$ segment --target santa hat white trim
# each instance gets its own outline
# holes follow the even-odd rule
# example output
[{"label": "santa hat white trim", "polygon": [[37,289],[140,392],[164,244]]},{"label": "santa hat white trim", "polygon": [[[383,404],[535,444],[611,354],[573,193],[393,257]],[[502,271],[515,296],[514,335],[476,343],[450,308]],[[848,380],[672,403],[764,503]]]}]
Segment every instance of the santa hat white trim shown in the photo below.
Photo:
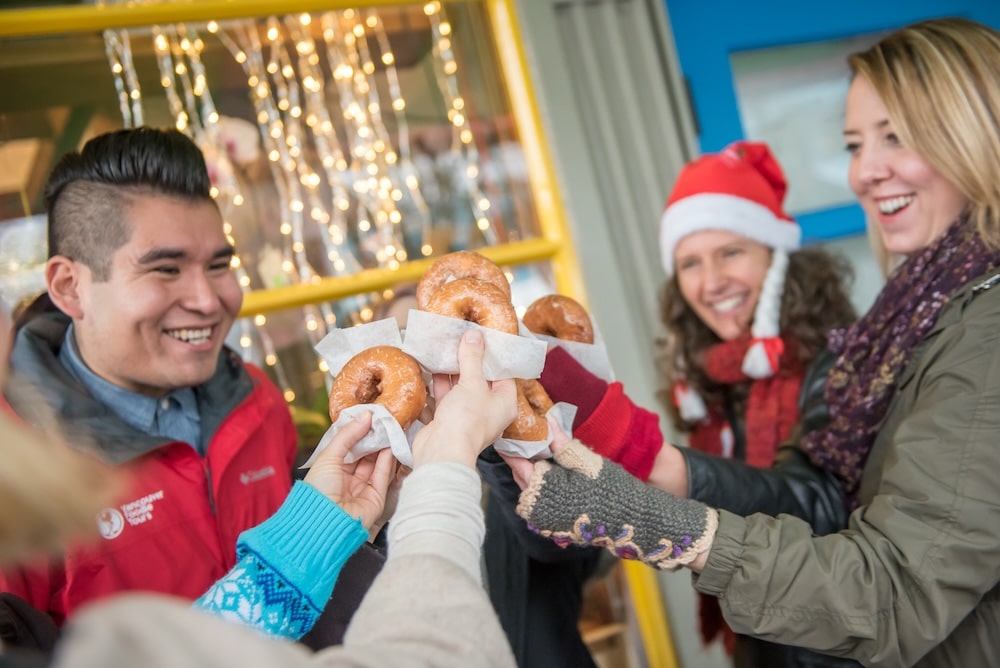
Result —
[{"label": "santa hat white trim", "polygon": [[801,242],[801,229],[794,221],[780,218],[765,206],[741,197],[720,193],[705,193],[686,197],[667,207],[661,219],[661,259],[668,277],[673,274],[674,252],[677,243],[684,237],[695,232],[710,230],[724,230],[740,234],[772,248],[789,251],[798,249]]}]

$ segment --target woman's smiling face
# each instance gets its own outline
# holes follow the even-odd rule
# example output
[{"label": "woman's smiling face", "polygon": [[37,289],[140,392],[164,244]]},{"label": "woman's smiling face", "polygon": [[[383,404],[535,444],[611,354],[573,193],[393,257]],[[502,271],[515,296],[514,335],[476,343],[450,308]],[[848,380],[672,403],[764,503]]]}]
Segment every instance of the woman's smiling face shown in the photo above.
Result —
[{"label": "woman's smiling face", "polygon": [[847,95],[844,136],[846,147],[851,155],[848,182],[870,220],[876,222],[886,247],[890,252],[907,255],[926,247],[940,237],[967,206],[968,202],[956,186],[946,179],[914,151],[901,143],[892,126],[885,106],[869,81],[862,76],[855,76]]},{"label": "woman's smiling face", "polygon": [[724,341],[735,340],[749,331],[765,278],[771,263],[771,248],[737,233],[720,230],[706,230],[687,235],[678,242],[675,251],[675,268],[681,295],[703,323]]}]

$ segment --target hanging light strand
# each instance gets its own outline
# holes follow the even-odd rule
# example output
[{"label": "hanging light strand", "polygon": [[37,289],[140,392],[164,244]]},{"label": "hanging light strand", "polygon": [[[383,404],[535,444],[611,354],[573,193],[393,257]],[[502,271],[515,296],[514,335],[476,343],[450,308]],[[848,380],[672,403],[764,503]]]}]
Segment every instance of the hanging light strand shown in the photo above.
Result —
[{"label": "hanging light strand", "polygon": [[[236,60],[244,66],[258,118],[258,123],[267,152],[273,178],[278,186],[282,217],[279,229],[283,239],[281,270],[290,283],[317,281],[318,275],[306,257],[303,229],[304,196],[298,174],[297,154],[301,156],[301,134],[294,136],[286,133],[286,120],[293,130],[300,129],[296,116],[284,113],[283,108],[290,110],[297,104],[297,84],[293,89],[281,74],[283,50],[280,27],[276,20],[268,19],[265,34],[270,54],[265,65],[264,47],[253,24],[245,21],[237,32],[238,42],[227,40]],[[326,326],[335,324],[336,318],[328,304],[303,306],[307,336],[314,345],[326,334]]]},{"label": "hanging light strand", "polygon": [[448,109],[448,118],[452,125],[453,141],[464,161],[464,173],[470,205],[477,227],[488,245],[498,244],[498,234],[490,213],[491,209],[490,199],[479,188],[479,157],[470,123],[465,111],[465,100],[460,94],[457,77],[458,66],[451,41],[452,29],[439,0],[434,0],[425,4],[424,11],[430,22],[432,33],[432,51],[434,55],[434,69],[437,82]]},{"label": "hanging light strand", "polygon": [[[391,234],[386,234],[385,256],[390,267],[396,267],[407,259],[404,241],[404,231],[402,213],[396,203],[403,199],[403,192],[396,184],[402,181],[411,200],[413,210],[409,212],[413,223],[420,232],[423,246],[429,238],[429,212],[419,190],[419,179],[405,179],[405,172],[400,169],[399,154],[395,150],[396,141],[391,137],[383,117],[377,73],[378,69],[369,49],[369,38],[373,37],[379,45],[382,63],[394,64],[395,57],[386,40],[384,49],[378,41],[376,29],[382,24],[374,10],[360,15],[353,31],[357,37],[352,57],[360,66],[360,70],[364,75],[363,90],[369,125],[373,133],[370,144],[374,151],[374,158],[380,170],[377,193],[380,201],[384,203],[392,228]],[[390,109],[396,99],[390,94]]]},{"label": "hanging light strand", "polygon": [[278,228],[281,240],[280,251],[282,258],[280,269],[284,277],[282,283],[295,282],[291,245],[292,226],[288,218],[290,210],[290,195],[284,172],[279,166],[283,150],[287,150],[284,144],[276,140],[275,135],[281,136],[280,116],[270,93],[270,88],[263,64],[263,59],[255,25],[248,21],[238,21],[229,25],[228,29],[232,31],[235,37],[216,25],[209,26],[228,49],[236,62],[241,65],[246,76],[250,98],[257,115],[257,124],[260,130],[262,145],[267,156],[267,161],[278,196],[278,208],[281,217]]},{"label": "hanging light strand", "polygon": [[368,124],[366,107],[359,98],[358,84],[364,80],[357,77],[358,64],[350,62],[349,47],[358,39],[354,31],[356,12],[349,9],[342,12],[328,12],[321,17],[322,29],[330,70],[340,107],[343,131],[344,151],[347,168],[343,172],[348,181],[355,203],[355,230],[362,250],[373,256],[380,267],[385,265],[384,241],[379,239],[378,232],[389,216],[377,195],[379,167],[375,161],[375,153],[370,143],[373,134]]},{"label": "hanging light strand", "polygon": [[124,30],[105,30],[103,34],[105,43],[106,54],[110,64],[125,128],[143,126],[142,96],[133,61],[128,32]]},{"label": "hanging light strand", "polygon": [[374,34],[378,44],[389,93],[391,109],[394,117],[396,129],[396,144],[399,156],[397,166],[399,178],[406,190],[418,217],[421,231],[421,255],[426,256],[433,255],[431,215],[419,186],[420,182],[417,170],[411,158],[409,130],[405,112],[406,104],[400,86],[396,60],[385,27],[376,10],[370,8],[365,19]]},{"label": "hanging light strand", "polygon": [[[321,221],[330,218],[317,194],[319,178],[310,165],[305,151],[310,142],[302,118],[303,109],[302,104],[303,90],[315,90],[318,82],[305,76],[301,85],[286,42],[281,23],[276,17],[268,17],[266,35],[271,55],[265,68],[273,83],[271,90],[276,98],[278,111],[283,120],[281,127],[284,131],[284,142],[287,147],[286,158],[282,165],[291,194],[292,252],[299,280],[305,283],[318,281],[320,277],[306,255],[304,222],[308,203],[311,217],[313,211],[317,212]],[[337,321],[328,302],[304,307],[306,332],[315,345],[326,334],[328,326]],[[294,40],[294,51],[307,57],[316,52],[311,40]],[[294,20],[308,24],[312,19],[307,13]],[[330,236],[321,232],[321,240]]]},{"label": "hanging light strand", "polygon": [[[312,21],[308,14],[297,17],[286,17],[285,22],[290,35],[296,44],[298,72],[303,81],[303,109],[304,121],[316,151],[323,177],[311,169],[306,171],[301,178],[307,189],[310,205],[309,210],[310,216],[322,230],[320,236],[332,275],[351,275],[362,268],[349,248],[346,213],[350,206],[350,196],[344,183],[347,164],[339,145],[335,127],[329,115],[326,100],[326,82],[315,43],[306,28]],[[330,191],[329,207],[318,195],[322,179]]]}]

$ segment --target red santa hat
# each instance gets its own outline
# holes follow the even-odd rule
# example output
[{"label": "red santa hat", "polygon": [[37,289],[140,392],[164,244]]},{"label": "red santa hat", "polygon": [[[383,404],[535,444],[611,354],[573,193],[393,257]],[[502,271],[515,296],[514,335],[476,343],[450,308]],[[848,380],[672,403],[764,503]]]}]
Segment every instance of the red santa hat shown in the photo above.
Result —
[{"label": "red santa hat", "polygon": [[743,371],[753,378],[769,377],[776,372],[781,351],[780,332],[780,311],[789,252],[800,248],[801,230],[795,220],[785,212],[782,205],[787,189],[787,183],[783,171],[765,143],[737,140],[719,153],[702,156],[683,167],[668,200],[661,221],[660,237],[662,262],[668,277],[674,273],[674,253],[677,243],[687,235],[704,230],[723,230],[737,233],[774,249],[771,266],[765,279],[754,315],[751,333],[754,340],[744,360]]}]

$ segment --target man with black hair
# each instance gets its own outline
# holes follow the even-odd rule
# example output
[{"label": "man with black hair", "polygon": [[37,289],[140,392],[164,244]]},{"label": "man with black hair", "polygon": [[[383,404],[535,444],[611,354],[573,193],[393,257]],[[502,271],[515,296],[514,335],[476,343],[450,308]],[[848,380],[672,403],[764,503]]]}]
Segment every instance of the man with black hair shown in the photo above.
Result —
[{"label": "man with black hair", "polygon": [[[139,128],[102,134],[56,164],[47,186],[49,257],[45,273],[47,292],[22,317],[11,356],[12,370],[31,383],[58,418],[68,440],[106,462],[127,469],[131,483],[119,505],[105,509],[97,519],[103,539],[31,567],[0,574],[0,591],[16,594],[61,624],[81,604],[125,590],[164,592],[194,600],[235,564],[237,536],[273,515],[290,491],[297,436],[282,394],[259,369],[240,360],[223,343],[242,305],[242,293],[230,265],[235,250],[226,236],[201,150],[180,131]],[[347,602],[331,614],[317,646],[339,642],[343,628],[381,563],[381,555],[369,550],[349,563],[337,591]],[[11,407],[30,421],[30,403],[9,395]]]}]

